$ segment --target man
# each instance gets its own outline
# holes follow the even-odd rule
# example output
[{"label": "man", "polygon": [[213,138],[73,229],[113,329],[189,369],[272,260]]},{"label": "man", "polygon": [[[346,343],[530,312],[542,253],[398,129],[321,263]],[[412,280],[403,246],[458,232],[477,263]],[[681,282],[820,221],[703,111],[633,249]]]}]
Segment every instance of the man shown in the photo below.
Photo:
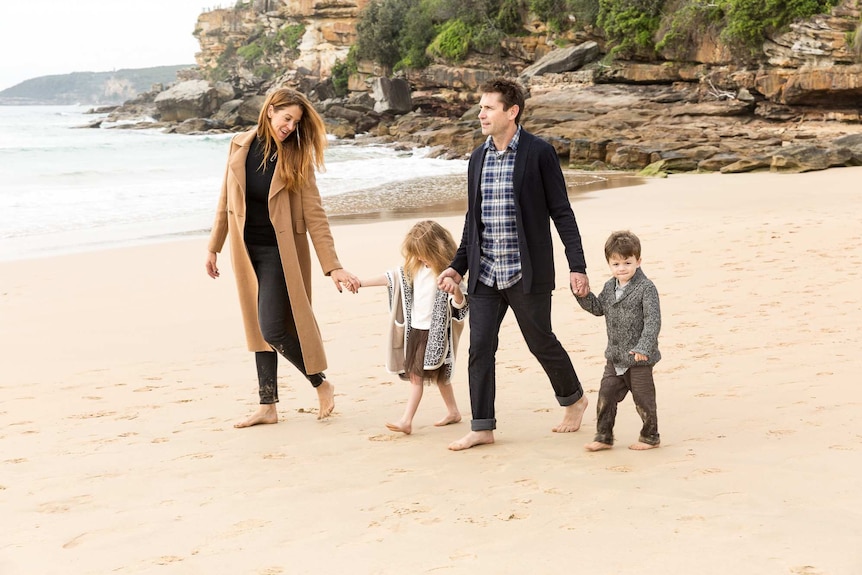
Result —
[{"label": "man", "polygon": [[495,416],[495,356],[498,346],[500,325],[508,309],[512,308],[530,352],[538,359],[550,380],[559,404],[564,408],[564,418],[553,432],[573,432],[579,429],[588,402],[570,359],[551,329],[551,293],[554,288],[554,265],[550,223],[552,219],[564,246],[570,272],[570,286],[576,295],[584,296],[590,292],[581,240],[556,152],[551,145],[527,132],[519,124],[525,101],[523,88],[513,81],[499,77],[482,85],[479,118],[483,135],[488,139],[472,153],[468,168],[468,207],[460,246],[450,266],[437,278],[441,289],[452,284],[443,280],[449,276],[458,284],[469,269],[468,290],[470,297],[470,339],[468,372],[472,412],[471,431],[448,447],[456,451],[494,442]]}]

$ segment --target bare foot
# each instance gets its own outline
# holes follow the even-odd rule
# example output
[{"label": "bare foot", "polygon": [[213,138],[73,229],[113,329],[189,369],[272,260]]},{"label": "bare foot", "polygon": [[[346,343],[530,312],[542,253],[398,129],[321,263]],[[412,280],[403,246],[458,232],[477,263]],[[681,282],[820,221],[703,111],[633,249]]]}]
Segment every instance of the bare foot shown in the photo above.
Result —
[{"label": "bare foot", "polygon": [[659,444],[648,444],[640,441],[629,446],[629,449],[634,450],[647,450],[657,448],[661,445]]},{"label": "bare foot", "polygon": [[440,420],[434,423],[434,426],[440,427],[460,422],[462,419],[461,413],[448,413],[447,416]]},{"label": "bare foot", "polygon": [[585,395],[574,404],[565,407],[564,417],[561,423],[552,429],[553,432],[562,433],[574,432],[579,430],[585,412],[588,405],[588,401]]},{"label": "bare foot", "polygon": [[276,406],[275,404],[261,404],[256,412],[251,416],[245,420],[234,424],[234,428],[244,428],[262,424],[274,424],[278,422],[278,418]]},{"label": "bare foot", "polygon": [[334,387],[328,380],[324,380],[316,389],[318,394],[319,404],[318,420],[329,417],[332,413],[335,407],[334,392]]},{"label": "bare foot", "polygon": [[587,451],[594,452],[598,451],[611,449],[612,445],[596,441],[592,441],[594,442],[589,443],[584,446]]},{"label": "bare foot", "polygon": [[448,449],[455,451],[465,450],[475,446],[494,443],[494,438],[493,431],[489,430],[484,430],[482,431],[472,431],[460,439],[449,444]]},{"label": "bare foot", "polygon": [[412,433],[412,424],[396,423],[388,423],[388,422],[384,425],[391,431],[400,432],[409,435]]}]

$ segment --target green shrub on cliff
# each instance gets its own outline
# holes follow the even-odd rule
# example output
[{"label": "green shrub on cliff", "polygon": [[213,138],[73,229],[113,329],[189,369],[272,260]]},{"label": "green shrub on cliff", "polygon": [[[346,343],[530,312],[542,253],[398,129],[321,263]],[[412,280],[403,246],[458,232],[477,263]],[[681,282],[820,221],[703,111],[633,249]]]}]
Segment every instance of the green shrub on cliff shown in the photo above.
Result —
[{"label": "green shrub on cliff", "polygon": [[722,39],[730,46],[741,46],[753,52],[758,50],[768,34],[780,31],[797,19],[828,12],[840,0],[717,0],[717,4],[725,14],[726,24],[721,34]]},{"label": "green shrub on cliff", "polygon": [[663,0],[599,0],[599,9],[597,19],[597,25],[604,30],[611,47],[610,54],[614,56],[651,58],[655,51],[655,36],[660,24],[662,9],[664,4]]}]

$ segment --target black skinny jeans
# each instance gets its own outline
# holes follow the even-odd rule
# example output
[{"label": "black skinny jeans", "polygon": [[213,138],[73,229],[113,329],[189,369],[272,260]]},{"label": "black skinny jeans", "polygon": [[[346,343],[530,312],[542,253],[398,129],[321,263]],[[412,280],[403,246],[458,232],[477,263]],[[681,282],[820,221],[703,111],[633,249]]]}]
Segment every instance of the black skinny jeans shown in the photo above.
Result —
[{"label": "black skinny jeans", "polygon": [[254,352],[259,382],[260,404],[272,404],[278,402],[277,374],[278,352],[289,361],[317,388],[326,379],[323,373],[307,375],[294,320],[278,247],[277,246],[247,245],[248,252],[259,284],[258,299],[258,317],[260,329],[264,339],[275,351]]},{"label": "black skinny jeans", "polygon": [[583,397],[583,390],[569,356],[552,331],[551,322],[551,293],[525,294],[521,281],[509,288],[500,290],[478,282],[475,292],[470,294],[470,343],[468,365],[468,373],[472,412],[471,430],[476,431],[496,429],[495,406],[496,383],[495,374],[495,356],[498,347],[500,325],[508,309],[512,309],[530,351],[537,358],[547,375],[554,390],[559,406],[570,406]]}]

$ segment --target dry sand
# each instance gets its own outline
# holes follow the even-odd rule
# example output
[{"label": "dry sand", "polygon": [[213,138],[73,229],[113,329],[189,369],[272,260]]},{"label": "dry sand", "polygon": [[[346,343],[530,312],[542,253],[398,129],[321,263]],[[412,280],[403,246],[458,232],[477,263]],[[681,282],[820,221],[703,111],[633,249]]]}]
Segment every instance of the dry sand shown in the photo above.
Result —
[{"label": "dry sand", "polygon": [[[431,425],[444,411],[437,390],[427,389],[410,437],[388,432],[383,423],[400,415],[407,389],[383,369],[386,296],[381,288],[340,295],[327,278],[315,277],[315,306],[324,335],[338,400],[334,418],[317,421],[315,393],[284,361],[281,365],[280,424],[236,431],[231,425],[257,407],[253,357],[245,349],[229,258],[221,257],[222,278],[214,282],[203,273],[205,238],[0,265],[0,575],[84,574],[503,573],[852,575],[862,573],[862,382],[862,195],[858,190],[862,167],[790,176],[768,174],[682,176],[582,195],[574,204],[584,240],[594,290],[608,277],[601,249],[609,231],[628,227],[643,239],[643,268],[659,288],[663,307],[662,360],[655,369],[662,448],[646,452],[629,451],[640,423],[630,398],[621,404],[616,430],[618,446],[608,452],[586,453],[582,446],[594,437],[596,391],[603,364],[604,322],[580,310],[567,289],[560,250],[554,328],[575,363],[592,405],[579,433],[551,434],[562,415],[547,380],[524,345],[511,314],[505,320],[498,359],[497,444],[455,453],[445,447],[470,429],[465,340],[453,383],[465,421],[442,429]],[[341,259],[350,271],[367,277],[399,263],[398,243],[415,219],[333,227]],[[458,238],[463,218],[448,216],[440,219]]]}]

